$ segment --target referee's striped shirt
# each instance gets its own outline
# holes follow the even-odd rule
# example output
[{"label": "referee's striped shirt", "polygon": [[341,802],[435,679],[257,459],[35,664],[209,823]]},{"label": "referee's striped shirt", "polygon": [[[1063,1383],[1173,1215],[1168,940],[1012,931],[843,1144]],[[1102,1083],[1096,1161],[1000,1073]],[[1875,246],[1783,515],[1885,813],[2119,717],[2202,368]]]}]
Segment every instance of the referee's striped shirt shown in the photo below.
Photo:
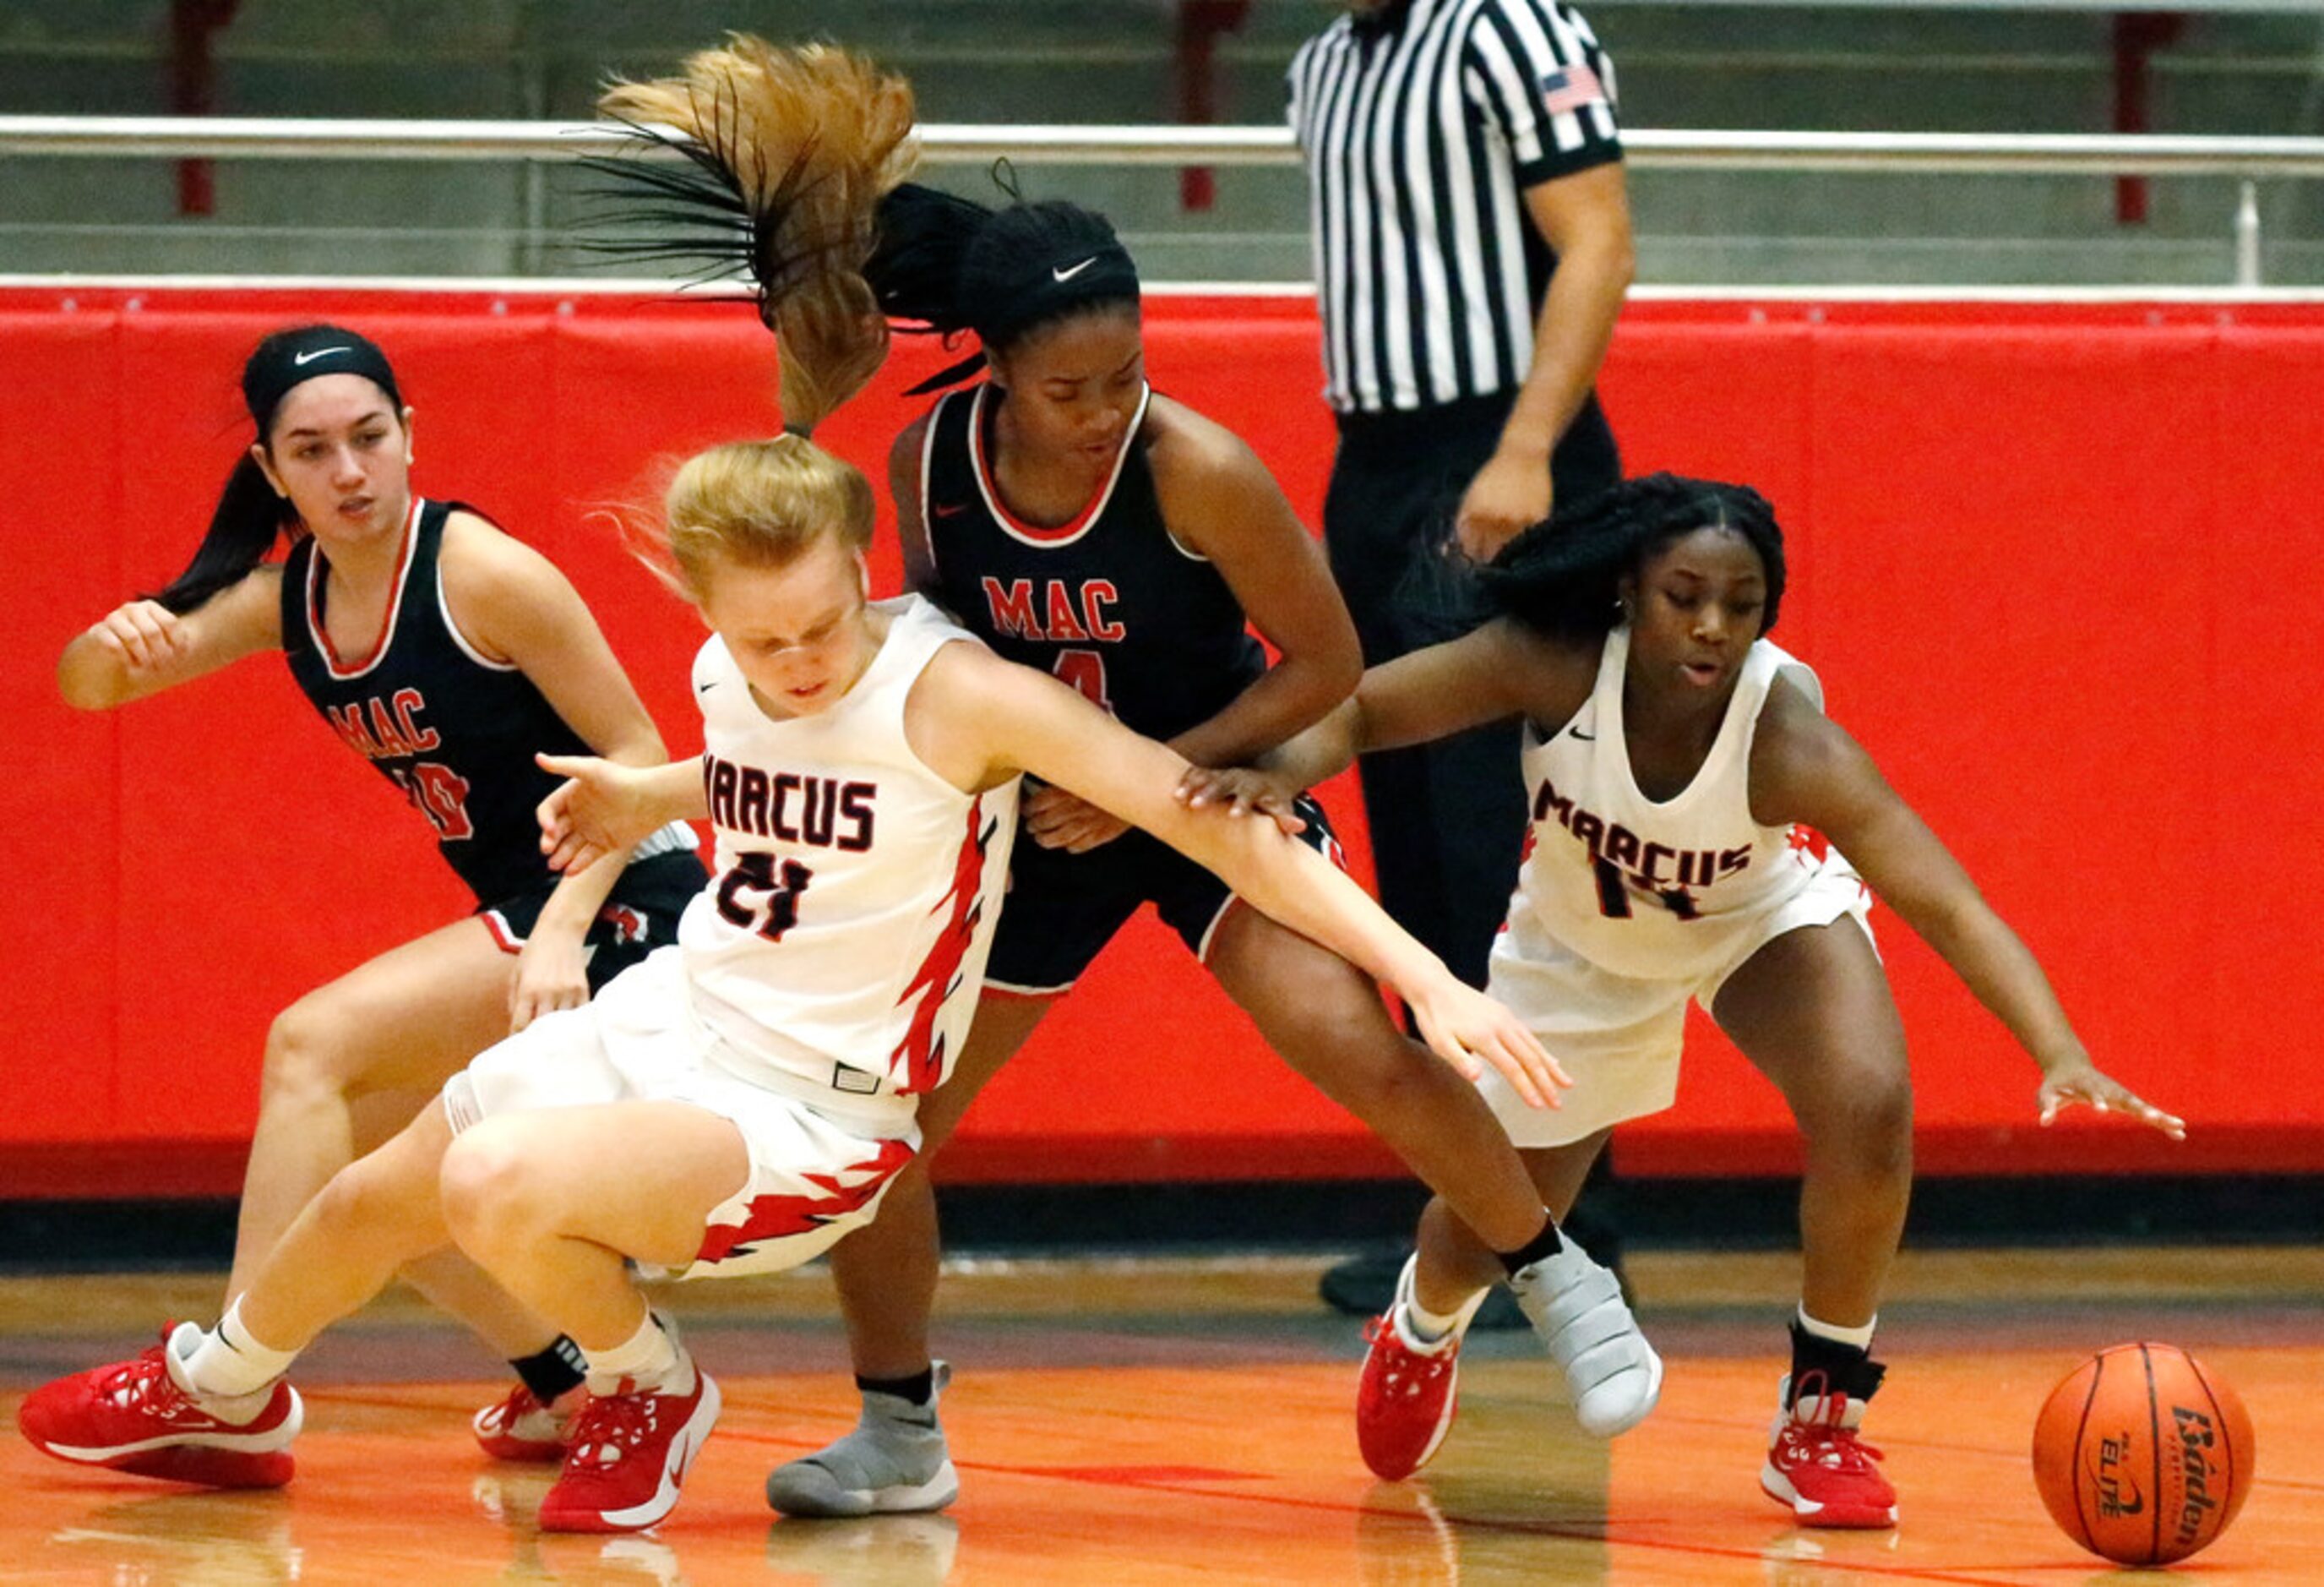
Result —
[{"label": "referee's striped shirt", "polygon": [[1580,13],[1555,0],[1416,0],[1385,24],[1343,16],[1300,48],[1289,70],[1289,117],[1310,173],[1311,235],[1323,333],[1327,401],[1340,411],[1408,410],[1506,391],[1522,383],[1530,361],[1536,316],[1553,262],[1523,206],[1524,189],[1621,157],[1612,66]]}]

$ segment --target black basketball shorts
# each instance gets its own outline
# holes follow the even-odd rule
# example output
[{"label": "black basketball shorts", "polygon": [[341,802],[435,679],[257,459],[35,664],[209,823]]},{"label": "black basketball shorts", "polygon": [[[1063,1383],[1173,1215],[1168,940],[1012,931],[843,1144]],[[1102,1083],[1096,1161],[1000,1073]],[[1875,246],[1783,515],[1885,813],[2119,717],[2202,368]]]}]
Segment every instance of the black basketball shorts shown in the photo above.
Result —
[{"label": "black basketball shorts", "polygon": [[[986,969],[986,989],[1022,995],[1057,995],[1066,992],[1140,906],[1148,903],[1196,955],[1205,960],[1213,936],[1233,897],[1221,878],[1135,827],[1104,845],[1080,854],[1043,847],[1020,828],[1012,853],[1009,888]],[[1340,847],[1320,804],[1302,794],[1296,809],[1306,823],[1300,840],[1340,863]]]}]

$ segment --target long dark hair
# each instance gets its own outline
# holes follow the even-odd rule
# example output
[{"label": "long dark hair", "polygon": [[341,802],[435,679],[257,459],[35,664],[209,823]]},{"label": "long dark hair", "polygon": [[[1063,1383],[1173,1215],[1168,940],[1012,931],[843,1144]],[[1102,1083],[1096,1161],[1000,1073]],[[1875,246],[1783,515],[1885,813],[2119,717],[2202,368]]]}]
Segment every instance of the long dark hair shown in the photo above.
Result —
[{"label": "long dark hair", "polygon": [[878,208],[879,242],[862,270],[881,309],[890,318],[947,338],[974,333],[980,350],[911,389],[915,395],[954,383],[983,367],[989,350],[1006,352],[1034,330],[1081,314],[1140,305],[1140,289],[1135,266],[1106,217],[1065,200],[1017,201],[997,210],[952,194],[907,182],[888,194]]},{"label": "long dark hair", "polygon": [[1758,553],[1766,580],[1760,633],[1772,630],[1779,614],[1786,576],[1782,533],[1770,503],[1748,486],[1660,473],[1624,482],[1574,504],[1518,535],[1474,575],[1488,608],[1543,632],[1580,640],[1600,639],[1619,621],[1619,580],[1634,573],[1662,546],[1698,529],[1719,528],[1741,535]]},{"label": "long dark hair", "polygon": [[[167,586],[149,597],[180,616],[196,610],[214,595],[245,577],[267,558],[281,537],[298,529],[300,519],[288,500],[278,496],[254,457],[245,449],[230,471],[213,510],[209,525],[189,564]],[[378,384],[394,413],[401,415],[403,404],[386,357],[369,339],[334,325],[319,324],[280,329],[263,339],[245,360],[241,386],[262,447],[269,444],[273,417],[290,391],[305,380],[330,374],[359,374]]]}]

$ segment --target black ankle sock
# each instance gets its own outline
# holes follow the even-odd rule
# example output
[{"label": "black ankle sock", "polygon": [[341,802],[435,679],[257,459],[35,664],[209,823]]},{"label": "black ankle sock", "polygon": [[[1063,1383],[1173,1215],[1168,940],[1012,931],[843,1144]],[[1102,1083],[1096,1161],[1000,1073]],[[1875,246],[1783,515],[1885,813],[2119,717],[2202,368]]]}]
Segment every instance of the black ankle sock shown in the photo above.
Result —
[{"label": "black ankle sock", "polygon": [[1869,1399],[1885,1377],[1886,1366],[1870,1359],[1868,1349],[1829,1339],[1807,1332],[1794,1317],[1790,1326],[1792,1347],[1791,1398],[1795,1400],[1811,1377],[1820,1377],[1824,1394],[1838,1393],[1858,1401]]},{"label": "black ankle sock", "polygon": [[1524,1246],[1514,1251],[1496,1252],[1497,1257],[1509,1275],[1513,1276],[1524,1268],[1557,1252],[1564,1246],[1555,1220],[1545,1216],[1543,1231]]},{"label": "black ankle sock", "polygon": [[574,1340],[561,1334],[548,1346],[535,1354],[510,1360],[510,1365],[533,1396],[545,1404],[585,1382],[586,1372],[586,1358]]},{"label": "black ankle sock", "polygon": [[934,1366],[909,1376],[891,1379],[877,1379],[857,1374],[855,1380],[860,1392],[866,1393],[881,1393],[899,1398],[915,1406],[924,1407],[931,1403],[934,1393]]}]

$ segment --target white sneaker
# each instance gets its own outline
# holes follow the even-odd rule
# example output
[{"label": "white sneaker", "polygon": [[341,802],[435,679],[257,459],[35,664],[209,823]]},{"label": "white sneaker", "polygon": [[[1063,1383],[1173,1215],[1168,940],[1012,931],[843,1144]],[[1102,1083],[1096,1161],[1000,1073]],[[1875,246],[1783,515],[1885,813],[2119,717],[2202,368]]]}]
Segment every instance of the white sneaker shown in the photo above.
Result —
[{"label": "white sneaker", "polygon": [[778,1513],[795,1518],[835,1518],[941,1510],[957,1498],[959,1483],[938,1418],[936,1403],[950,1377],[947,1363],[936,1362],[930,1403],[918,1407],[897,1396],[867,1391],[857,1429],[815,1453],[779,1467],[766,1481],[767,1501]]},{"label": "white sneaker", "polygon": [[1568,1381],[1578,1422],[1594,1436],[1610,1438],[1639,1424],[1656,1405],[1663,1377],[1663,1363],[1639,1329],[1614,1276],[1569,1240],[1555,1252],[1519,1270],[1508,1281],[1522,1311]]}]

